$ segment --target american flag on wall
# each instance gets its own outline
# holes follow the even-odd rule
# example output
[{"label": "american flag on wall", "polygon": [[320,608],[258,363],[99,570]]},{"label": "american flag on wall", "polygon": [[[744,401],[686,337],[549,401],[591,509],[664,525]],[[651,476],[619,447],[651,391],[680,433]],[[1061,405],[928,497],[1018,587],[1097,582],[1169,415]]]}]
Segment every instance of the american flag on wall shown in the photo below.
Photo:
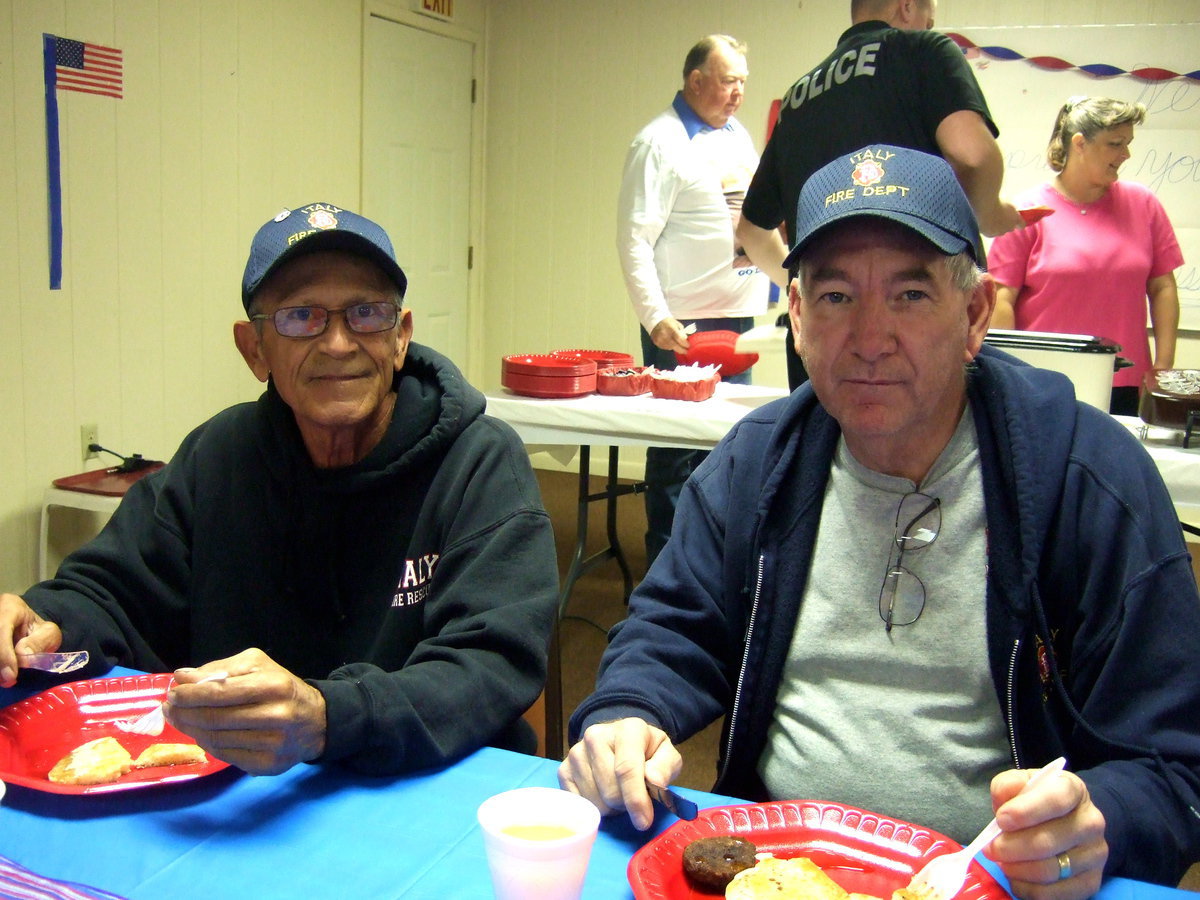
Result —
[{"label": "american flag on wall", "polygon": [[57,92],[61,90],[95,94],[119,99],[123,99],[123,51],[101,45],[64,38],[43,33],[43,60],[47,140],[48,231],[49,247],[49,286],[51,290],[61,289],[63,232],[59,122]]},{"label": "american flag on wall", "polygon": [[50,35],[54,44],[56,84],[57,89],[110,96],[118,99],[122,99],[123,63],[123,53],[120,49]]}]

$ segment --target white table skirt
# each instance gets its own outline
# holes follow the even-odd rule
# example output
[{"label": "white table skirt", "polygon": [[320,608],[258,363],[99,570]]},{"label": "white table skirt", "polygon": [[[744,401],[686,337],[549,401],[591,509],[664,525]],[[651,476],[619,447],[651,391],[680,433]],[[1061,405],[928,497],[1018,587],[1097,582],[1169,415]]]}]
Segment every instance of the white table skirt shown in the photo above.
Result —
[{"label": "white table skirt", "polygon": [[[649,395],[618,397],[591,394],[569,399],[540,399],[505,393],[487,395],[487,412],[511,424],[527,446],[663,446],[710,450],[736,422],[753,409],[787,394],[782,388],[720,383],[713,398],[700,402],[656,399]],[[1118,416],[1118,420],[1135,435],[1154,461],[1181,515],[1200,515],[1200,434],[1191,448],[1182,448],[1183,433],[1179,430],[1147,426],[1139,418]]]},{"label": "white table skirt", "polygon": [[542,399],[507,393],[488,394],[487,413],[505,421],[513,427],[526,445],[657,446],[697,449],[712,449],[737,421],[752,410],[787,394],[783,388],[721,383],[711,399],[699,402],[659,399],[647,394],[631,397],[590,394],[568,399]]},{"label": "white table skirt", "polygon": [[1200,517],[1200,434],[1195,435],[1189,448],[1182,447],[1184,433],[1180,430],[1147,425],[1138,417],[1116,416],[1115,418],[1134,434],[1153,459],[1181,516],[1185,518],[1192,516]]}]

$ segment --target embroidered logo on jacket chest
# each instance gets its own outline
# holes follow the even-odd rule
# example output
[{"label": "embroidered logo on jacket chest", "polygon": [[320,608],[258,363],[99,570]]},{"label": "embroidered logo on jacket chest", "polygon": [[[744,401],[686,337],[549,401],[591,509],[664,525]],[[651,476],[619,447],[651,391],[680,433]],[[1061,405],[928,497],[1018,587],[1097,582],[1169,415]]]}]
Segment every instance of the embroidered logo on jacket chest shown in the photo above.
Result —
[{"label": "embroidered logo on jacket chest", "polygon": [[421,604],[427,599],[433,574],[440,557],[438,553],[429,553],[416,558],[405,560],[402,577],[395,590],[391,605],[393,607],[403,607]]}]

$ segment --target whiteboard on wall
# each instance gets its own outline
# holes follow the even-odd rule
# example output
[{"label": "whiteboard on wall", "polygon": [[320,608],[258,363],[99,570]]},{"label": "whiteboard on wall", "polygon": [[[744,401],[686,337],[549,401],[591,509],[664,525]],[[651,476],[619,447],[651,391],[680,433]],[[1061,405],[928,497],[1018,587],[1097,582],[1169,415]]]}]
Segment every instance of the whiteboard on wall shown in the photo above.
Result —
[{"label": "whiteboard on wall", "polygon": [[[1045,163],[1045,151],[1057,112],[1067,98],[1078,95],[1105,96],[1143,103],[1147,108],[1146,122],[1136,128],[1131,157],[1121,169],[1121,178],[1139,181],[1153,189],[1170,216],[1186,263],[1177,270],[1183,329],[1200,330],[1200,82],[1183,76],[1154,82],[1127,73],[1101,77],[1074,68],[1056,69],[1029,60],[1049,56],[1078,67],[1105,64],[1130,73],[1149,67],[1184,74],[1200,70],[1200,23],[1176,25],[1139,25],[945,28],[968,39],[975,47],[1005,48],[1023,58],[1000,59],[974,49],[966,52],[1000,132],[998,140],[1006,160],[1004,194],[1009,197],[1048,180],[1054,174]],[[1103,290],[1103,272],[1097,272],[1097,290]]]}]

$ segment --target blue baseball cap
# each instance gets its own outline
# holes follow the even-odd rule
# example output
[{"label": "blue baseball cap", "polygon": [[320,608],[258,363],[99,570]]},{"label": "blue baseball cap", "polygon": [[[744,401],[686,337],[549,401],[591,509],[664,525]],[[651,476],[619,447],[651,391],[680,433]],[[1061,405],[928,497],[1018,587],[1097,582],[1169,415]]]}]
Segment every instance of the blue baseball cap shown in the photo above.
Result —
[{"label": "blue baseball cap", "polygon": [[976,218],[951,166],[939,156],[893,145],[870,145],[825,165],[808,179],[801,190],[797,208],[795,240],[783,266],[791,270],[815,235],[831,224],[857,215],[889,219],[912,229],[947,256],[969,251],[977,265],[986,269],[986,258]]},{"label": "blue baseball cap", "polygon": [[312,203],[292,210],[285,209],[258,230],[253,240],[243,277],[242,290],[243,304],[248,313],[253,295],[267,278],[282,264],[300,255],[323,250],[344,250],[364,256],[376,263],[395,284],[402,299],[406,291],[407,279],[397,261],[392,243],[383,228],[369,219],[330,203]]}]

